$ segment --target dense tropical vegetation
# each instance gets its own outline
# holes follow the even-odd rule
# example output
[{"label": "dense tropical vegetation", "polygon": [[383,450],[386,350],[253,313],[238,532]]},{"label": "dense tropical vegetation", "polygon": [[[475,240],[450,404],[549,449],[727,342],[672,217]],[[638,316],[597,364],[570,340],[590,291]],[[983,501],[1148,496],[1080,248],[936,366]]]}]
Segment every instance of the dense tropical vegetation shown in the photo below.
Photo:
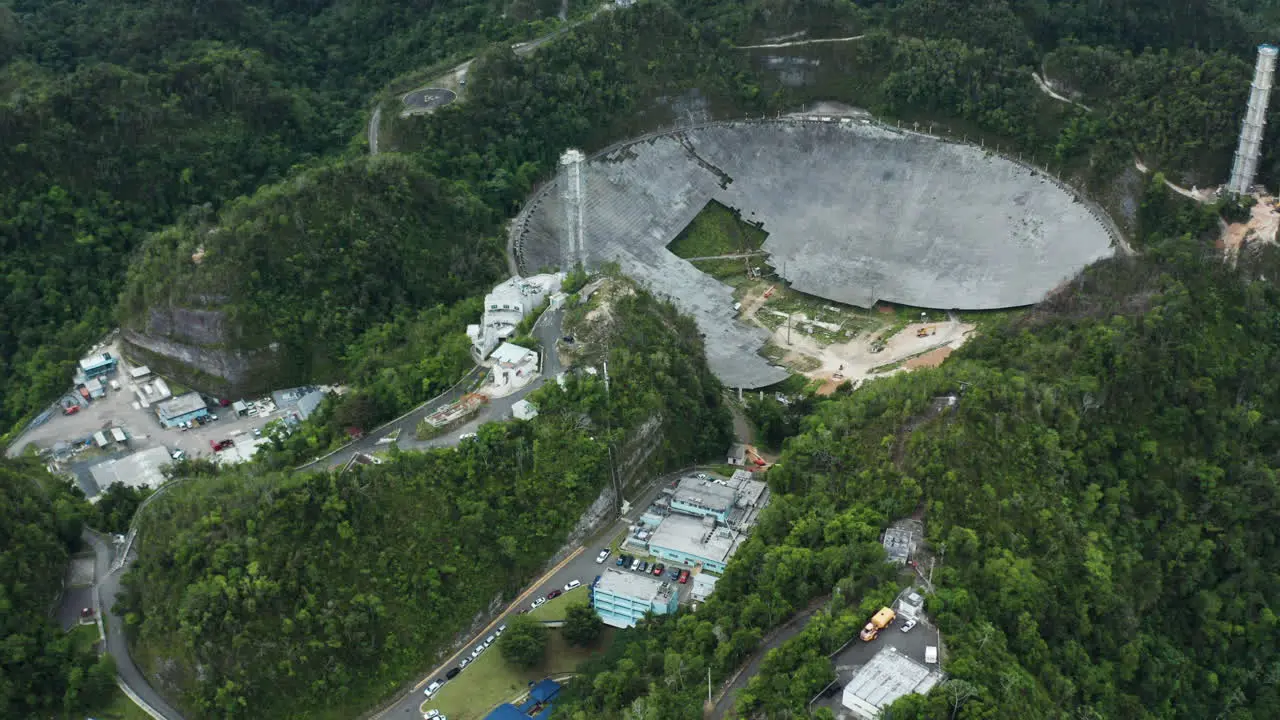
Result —
[{"label": "dense tropical vegetation", "polygon": [[[1270,418],[1275,412],[1273,257],[1246,257],[1237,273],[1201,257],[1217,218],[1138,178],[1134,157],[1187,185],[1223,179],[1249,82],[1253,44],[1280,31],[1280,7],[1273,0],[1014,3],[1010,0],[654,0],[594,18],[522,59],[506,43],[547,29],[560,4],[541,0],[308,3],[0,0],[0,400],[0,431],[31,415],[64,388],[76,355],[117,319],[141,330],[171,309],[223,311],[228,348],[278,347],[280,361],[259,382],[345,379],[355,389],[266,455],[267,472],[185,464],[189,482],[144,517],[146,542],[125,603],[140,658],[195,716],[352,716],[398,687],[473,619],[533,574],[604,484],[606,448],[657,415],[664,424],[660,457],[673,464],[724,450],[728,423],[693,326],[644,293],[612,293],[611,393],[587,377],[542,390],[538,421],[490,427],[462,451],[409,455],[346,475],[290,475],[281,469],[329,448],[347,426],[366,427],[434,394],[466,372],[465,319],[476,317],[475,293],[502,274],[500,228],[568,145],[593,149],[670,122],[771,113],[829,100],[1000,144],[1090,185],[1149,256],[1101,266],[1028,317],[990,332],[941,369],[889,380],[824,403],[752,404],[766,441],[787,448],[770,480],[779,496],[703,608],[622,634],[557,712],[572,717],[693,718],[706,674],[726,678],[769,630],[814,600],[823,607],[803,633],[770,658],[740,698],[741,712],[795,717],[832,677],[827,654],[902,585],[876,543],[886,522],[922,508],[933,544],[949,553],[928,606],[948,638],[950,687],[894,708],[904,717],[1275,717],[1277,708],[1275,486]],[[140,498],[116,493],[93,515],[27,465],[4,467],[5,606],[0,698],[14,717],[86,710],[109,671],[60,637],[43,614],[80,518],[122,529]],[[362,109],[396,76],[449,65],[479,51],[464,100],[429,117],[386,118],[390,145],[404,154],[364,159]],[[858,41],[749,50],[738,47],[801,32]],[[1280,178],[1280,122],[1269,122],[1261,180]],[[933,395],[964,389],[959,406],[934,416]],[[1036,85],[1036,71],[1077,104],[1052,99]]]},{"label": "dense tropical vegetation", "polygon": [[[138,658],[183,709],[198,717],[353,717],[427,666],[476,618],[514,596],[564,540],[580,515],[609,482],[609,444],[621,447],[642,425],[657,420],[655,464],[675,467],[723,450],[728,441],[728,413],[719,403],[720,386],[706,368],[700,337],[692,321],[623,280],[575,309],[575,332],[609,360],[610,382],[586,373],[544,385],[534,396],[541,413],[534,421],[484,425],[477,438],[456,448],[420,453],[395,453],[382,465],[358,466],[347,472],[299,474],[205,467],[152,504],[140,520],[139,560],[127,577],[128,595],[119,608],[129,616]],[[607,300],[611,322],[597,327],[587,316]]]},{"label": "dense tropical vegetation", "polygon": [[97,651],[79,644],[50,617],[50,605],[59,597],[69,552],[80,544],[80,532],[89,509],[82,496],[48,473],[38,462],[0,460],[0,635],[0,716],[16,718],[37,717],[75,717],[100,707],[115,690],[115,666],[109,655],[99,659]]}]

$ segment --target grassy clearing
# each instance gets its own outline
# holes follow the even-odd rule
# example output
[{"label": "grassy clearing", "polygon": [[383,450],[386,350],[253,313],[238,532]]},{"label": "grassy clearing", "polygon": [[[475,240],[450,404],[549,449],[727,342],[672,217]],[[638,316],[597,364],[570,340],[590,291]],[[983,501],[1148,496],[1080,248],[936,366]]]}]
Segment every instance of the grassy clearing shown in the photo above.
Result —
[{"label": "grassy clearing", "polygon": [[92,717],[98,720],[151,720],[151,717],[135,704],[121,691],[117,689],[112,693],[112,701],[104,708],[95,711]]},{"label": "grassy clearing", "polygon": [[96,623],[89,625],[78,625],[70,630],[69,634],[77,650],[88,650],[95,647],[99,640],[99,635]]},{"label": "grassy clearing", "polygon": [[529,683],[546,677],[575,671],[578,665],[593,655],[603,653],[612,641],[614,629],[606,627],[598,646],[589,650],[568,645],[557,630],[550,630],[547,649],[542,665],[531,670],[520,669],[504,661],[496,645],[485,652],[456,678],[446,684],[432,700],[423,703],[421,710],[435,708],[453,720],[480,720],[494,707],[502,703],[516,700],[526,692]]},{"label": "grassy clearing", "polygon": [[674,254],[683,258],[704,257],[754,251],[761,247],[767,235],[764,231],[743,221],[737,213],[725,206],[712,201],[693,220],[667,248]]},{"label": "grassy clearing", "polygon": [[564,620],[570,607],[576,605],[587,605],[587,596],[586,592],[590,579],[586,579],[581,587],[552,600],[548,601],[538,608],[529,612],[528,616],[539,621],[557,621]]}]

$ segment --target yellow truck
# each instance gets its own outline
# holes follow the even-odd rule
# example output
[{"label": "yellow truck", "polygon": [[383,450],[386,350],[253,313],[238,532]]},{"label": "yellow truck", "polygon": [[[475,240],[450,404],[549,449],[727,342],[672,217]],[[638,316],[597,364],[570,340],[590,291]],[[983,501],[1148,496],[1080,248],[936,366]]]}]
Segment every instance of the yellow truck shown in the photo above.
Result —
[{"label": "yellow truck", "polygon": [[875,639],[880,631],[887,627],[894,621],[896,614],[891,608],[882,607],[871,619],[860,633],[860,639],[865,642],[869,642]]}]

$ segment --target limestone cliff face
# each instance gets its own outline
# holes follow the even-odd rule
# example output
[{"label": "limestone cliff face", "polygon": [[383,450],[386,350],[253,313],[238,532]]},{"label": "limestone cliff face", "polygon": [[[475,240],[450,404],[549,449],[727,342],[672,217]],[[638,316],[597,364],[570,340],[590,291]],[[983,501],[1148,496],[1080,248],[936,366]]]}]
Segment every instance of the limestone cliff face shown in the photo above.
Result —
[{"label": "limestone cliff face", "polygon": [[153,309],[149,311],[146,325],[141,328],[122,328],[122,336],[128,353],[154,370],[201,391],[218,396],[235,396],[267,391],[288,383],[290,373],[282,366],[283,354],[274,343],[258,349],[237,349],[225,314],[221,311],[180,308]]}]

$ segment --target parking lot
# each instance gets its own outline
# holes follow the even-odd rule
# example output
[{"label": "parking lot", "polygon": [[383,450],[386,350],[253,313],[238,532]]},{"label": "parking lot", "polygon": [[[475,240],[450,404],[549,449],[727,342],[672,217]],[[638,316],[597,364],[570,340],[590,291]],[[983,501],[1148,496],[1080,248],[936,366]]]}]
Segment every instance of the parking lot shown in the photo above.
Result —
[{"label": "parking lot", "polygon": [[[11,456],[19,454],[32,445],[40,449],[56,449],[60,458],[74,471],[104,459],[162,445],[170,451],[181,450],[190,458],[215,456],[210,443],[230,439],[239,446],[253,440],[253,431],[289,412],[292,408],[277,408],[269,414],[237,417],[231,407],[211,407],[210,412],[219,418],[188,430],[162,427],[158,420],[153,399],[151,407],[142,407],[135,394],[140,384],[130,380],[129,370],[133,367],[120,355],[118,347],[113,344],[102,349],[119,360],[119,368],[110,377],[118,383],[119,389],[108,389],[104,397],[90,401],[79,400],[80,409],[70,416],[54,410],[45,422],[28,430],[13,443],[8,451]],[[129,439],[123,444],[112,442],[105,448],[78,449],[97,432],[117,427],[123,429]],[[71,388],[61,403],[68,404],[77,396]],[[181,394],[185,389],[169,383],[174,394]]]},{"label": "parking lot", "polygon": [[[853,718],[849,710],[842,706],[842,694],[844,688],[863,665],[884,648],[892,647],[913,660],[925,664],[925,646],[941,647],[940,633],[927,617],[921,616],[916,626],[906,633],[900,631],[905,622],[900,616],[874,640],[866,643],[855,637],[845,648],[831,659],[838,679],[827,694],[816,702],[813,708],[828,707],[837,718]],[[940,666],[930,665],[935,671]]]}]

